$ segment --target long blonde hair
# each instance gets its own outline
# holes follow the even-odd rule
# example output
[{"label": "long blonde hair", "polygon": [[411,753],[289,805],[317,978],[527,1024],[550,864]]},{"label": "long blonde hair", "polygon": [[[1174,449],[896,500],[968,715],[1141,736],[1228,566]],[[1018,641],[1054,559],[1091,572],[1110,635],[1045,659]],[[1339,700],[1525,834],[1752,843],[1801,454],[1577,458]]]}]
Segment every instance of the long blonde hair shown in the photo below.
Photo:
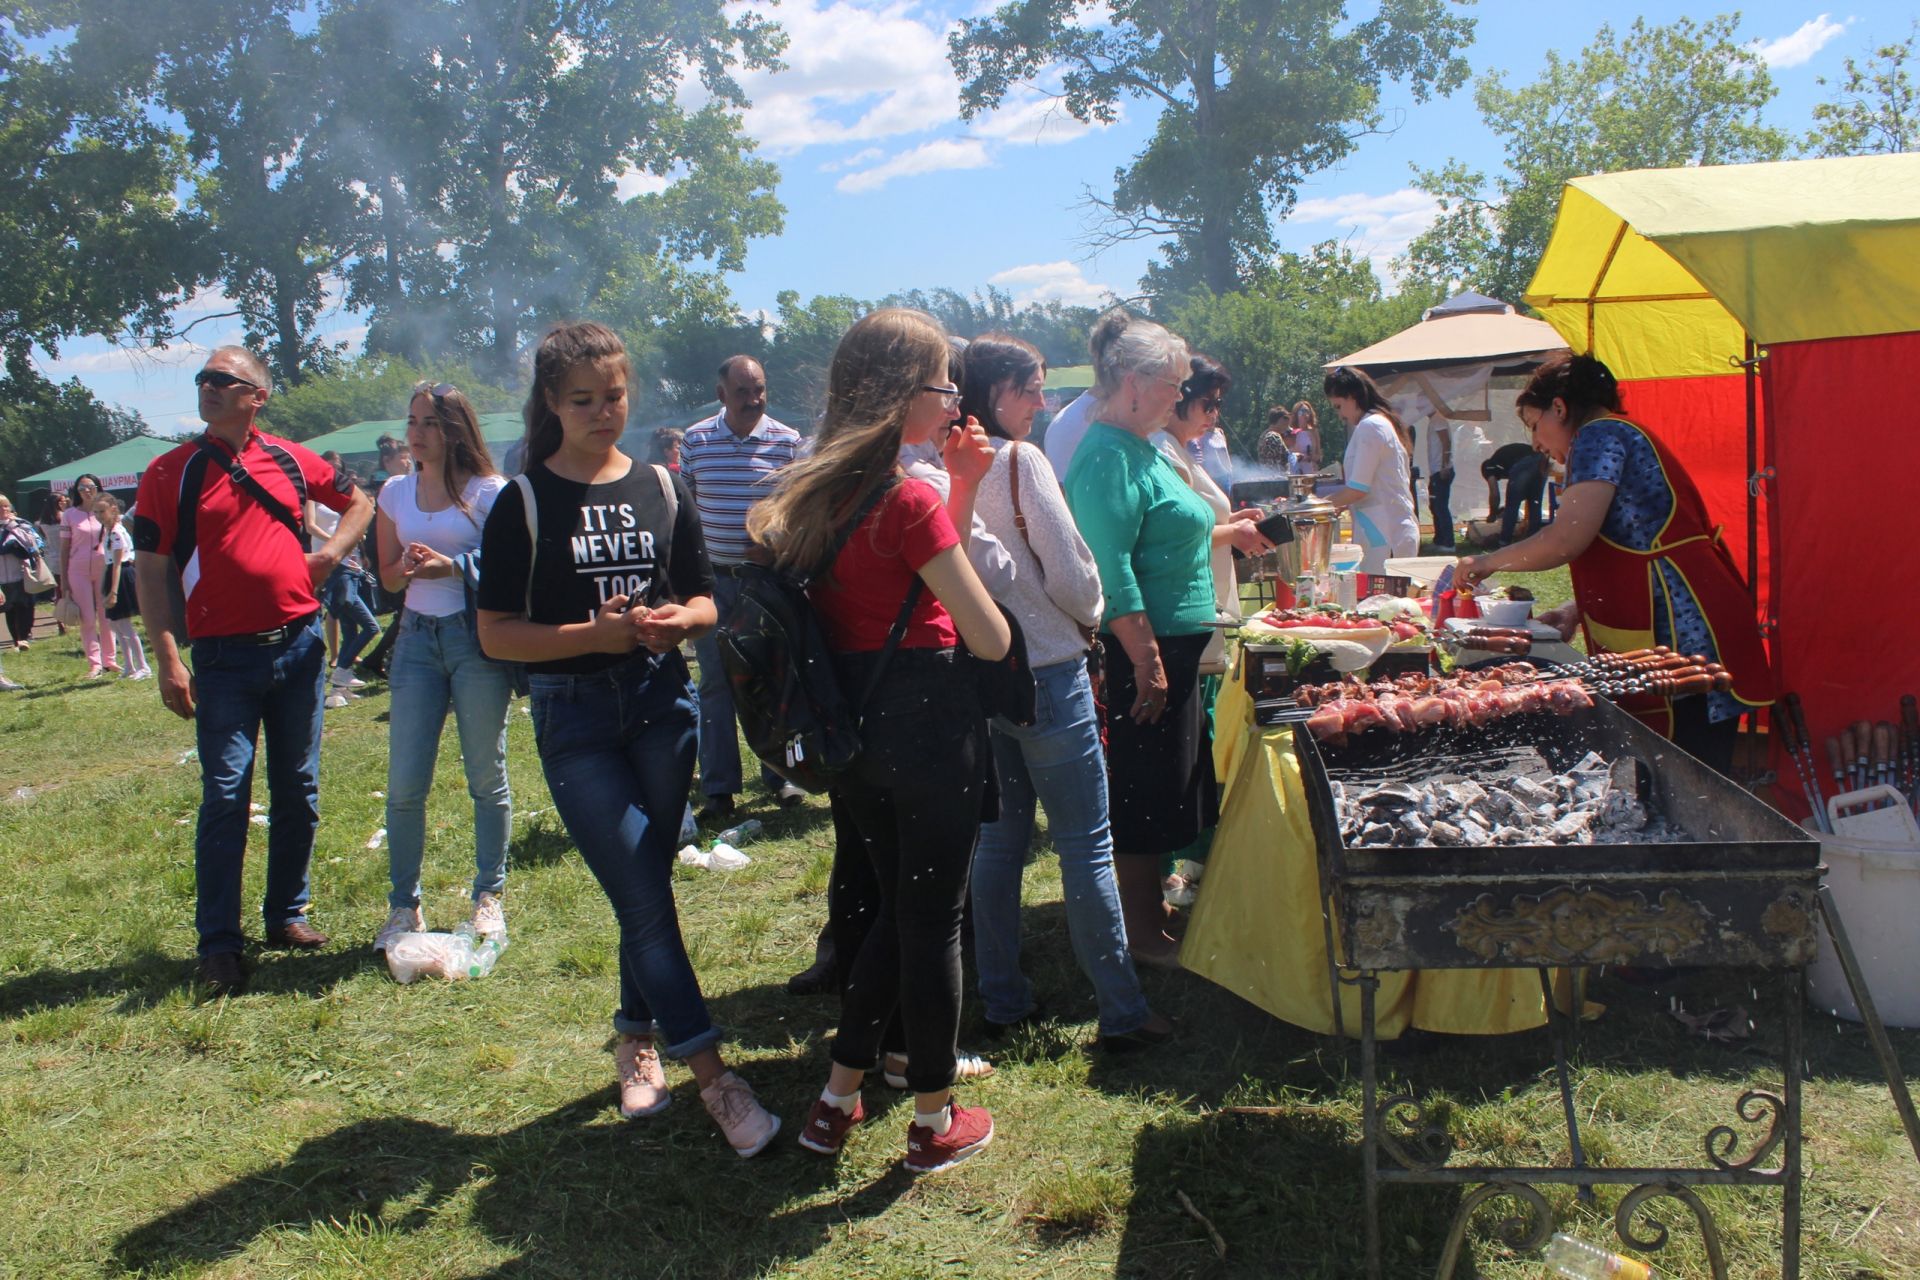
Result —
[{"label": "long blonde hair", "polygon": [[454,506],[471,519],[472,513],[464,495],[467,479],[499,474],[481,430],[475,409],[463,392],[450,384],[422,381],[415,385],[410,400],[424,396],[428,398],[441,433],[443,444],[441,479]]},{"label": "long blonde hair", "polygon": [[748,534],[773,553],[778,566],[807,573],[820,571],[841,524],[895,472],[906,417],[922,387],[946,378],[949,365],[948,336],[938,321],[923,311],[885,307],[868,314],[852,326],[839,342],[830,365],[827,408],[812,454],[782,471],[773,494],[749,511]]}]

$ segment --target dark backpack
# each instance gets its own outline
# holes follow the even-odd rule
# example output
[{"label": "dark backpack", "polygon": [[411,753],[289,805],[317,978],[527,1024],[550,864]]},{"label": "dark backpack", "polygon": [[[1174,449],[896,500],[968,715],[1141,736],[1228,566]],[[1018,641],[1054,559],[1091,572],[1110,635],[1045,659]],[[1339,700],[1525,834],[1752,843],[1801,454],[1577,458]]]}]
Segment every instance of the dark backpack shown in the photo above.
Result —
[{"label": "dark backpack", "polygon": [[850,535],[893,487],[891,482],[869,497],[839,534],[821,568],[813,576],[751,563],[740,567],[738,602],[717,633],[718,648],[730,685],[736,716],[749,746],[764,764],[789,782],[815,793],[826,790],[860,756],[860,713],[903,636],[924,585],[916,575],[879,660],[857,702],[850,702],[841,687],[833,656],[807,590],[814,577],[829,570]]}]

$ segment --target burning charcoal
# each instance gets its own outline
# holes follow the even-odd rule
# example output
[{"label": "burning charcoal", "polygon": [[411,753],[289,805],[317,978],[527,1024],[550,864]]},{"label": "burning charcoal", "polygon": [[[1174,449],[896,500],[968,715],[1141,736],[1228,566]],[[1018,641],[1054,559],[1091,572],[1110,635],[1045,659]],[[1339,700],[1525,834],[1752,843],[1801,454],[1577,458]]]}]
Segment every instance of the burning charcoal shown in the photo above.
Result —
[{"label": "burning charcoal", "polygon": [[1577,784],[1575,779],[1567,774],[1558,774],[1548,779],[1548,785],[1559,800],[1563,802],[1572,799],[1576,792]]},{"label": "burning charcoal", "polygon": [[1460,825],[1463,843],[1474,846],[1485,846],[1492,843],[1492,830],[1468,817]]},{"label": "burning charcoal", "polygon": [[1420,843],[1419,838],[1404,828],[1395,828],[1392,833],[1392,837],[1389,843],[1391,847],[1412,847]]},{"label": "burning charcoal", "polygon": [[1577,774],[1599,771],[1607,771],[1610,767],[1607,761],[1597,752],[1590,752],[1569,772]]},{"label": "burning charcoal", "polygon": [[1471,779],[1446,787],[1447,797],[1457,809],[1465,811],[1487,795],[1486,790]]},{"label": "burning charcoal", "polygon": [[1360,843],[1366,845],[1380,845],[1387,844],[1392,838],[1395,832],[1395,828],[1384,823],[1370,823],[1361,832]]},{"label": "burning charcoal", "polygon": [[1495,844],[1511,846],[1526,844],[1532,841],[1533,835],[1530,831],[1516,826],[1504,826],[1494,831]]},{"label": "burning charcoal", "polygon": [[1560,812],[1558,806],[1549,801],[1536,806],[1533,812],[1537,818],[1549,822],[1553,821]]},{"label": "burning charcoal", "polygon": [[1417,806],[1422,798],[1422,792],[1410,786],[1390,784],[1358,797],[1359,803],[1375,807],[1389,806],[1402,808]]},{"label": "burning charcoal", "polygon": [[1637,795],[1639,790],[1638,768],[1635,760],[1629,757],[1614,762],[1611,768],[1612,789],[1630,795]]},{"label": "burning charcoal", "polygon": [[1439,821],[1432,824],[1430,831],[1431,843],[1437,846],[1457,846],[1466,842],[1462,828],[1446,821]]},{"label": "burning charcoal", "polygon": [[1402,812],[1399,818],[1398,824],[1400,828],[1412,834],[1424,843],[1428,838],[1430,829],[1428,821],[1417,812],[1413,811]]},{"label": "burning charcoal", "polygon": [[1613,789],[1610,776],[1606,774],[1589,774],[1578,779],[1575,788],[1575,795],[1579,801],[1585,804],[1597,804],[1603,802]]},{"label": "burning charcoal", "polygon": [[1643,806],[1631,795],[1620,792],[1613,792],[1608,795],[1601,812],[1601,821],[1608,826],[1639,828],[1646,824],[1648,816]]},{"label": "burning charcoal", "polygon": [[1531,778],[1521,776],[1510,779],[1506,789],[1515,797],[1526,805],[1535,808],[1543,804],[1551,803],[1554,798],[1554,793]]},{"label": "burning charcoal", "polygon": [[1553,824],[1552,831],[1555,838],[1561,841],[1571,841],[1580,835],[1589,832],[1593,823],[1594,815],[1591,810],[1577,810],[1564,816]]}]

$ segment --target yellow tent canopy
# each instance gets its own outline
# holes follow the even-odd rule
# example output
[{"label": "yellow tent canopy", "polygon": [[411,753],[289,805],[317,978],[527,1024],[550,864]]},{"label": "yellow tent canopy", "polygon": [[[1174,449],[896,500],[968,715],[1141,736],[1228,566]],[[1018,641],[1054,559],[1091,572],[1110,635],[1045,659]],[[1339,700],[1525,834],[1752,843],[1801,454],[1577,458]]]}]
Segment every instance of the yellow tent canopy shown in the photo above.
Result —
[{"label": "yellow tent canopy", "polygon": [[1623,380],[1730,373],[1748,335],[1763,343],[1920,331],[1920,154],[1893,155],[1626,172],[1577,178],[1567,184],[1555,229],[1525,299],[1578,352],[1597,354]]}]

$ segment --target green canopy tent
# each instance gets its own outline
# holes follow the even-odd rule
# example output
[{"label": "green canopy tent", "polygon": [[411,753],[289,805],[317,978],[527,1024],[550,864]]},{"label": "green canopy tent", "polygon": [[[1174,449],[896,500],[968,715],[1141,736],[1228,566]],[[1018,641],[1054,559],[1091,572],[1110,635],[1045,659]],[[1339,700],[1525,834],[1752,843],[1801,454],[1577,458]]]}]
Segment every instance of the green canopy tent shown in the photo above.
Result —
[{"label": "green canopy tent", "polygon": [[49,490],[63,494],[80,474],[89,473],[99,477],[105,490],[129,493],[137,488],[140,477],[153,460],[183,443],[185,438],[170,438],[141,434],[85,456],[22,478],[18,482],[19,493],[15,495],[17,504],[24,503],[26,494]]},{"label": "green canopy tent", "polygon": [[[406,429],[405,419],[363,421],[298,443],[318,454],[336,450],[348,458],[377,456],[377,441],[383,434],[404,440]],[[480,415],[481,434],[496,455],[521,438],[524,429],[521,415],[515,411]]]}]

